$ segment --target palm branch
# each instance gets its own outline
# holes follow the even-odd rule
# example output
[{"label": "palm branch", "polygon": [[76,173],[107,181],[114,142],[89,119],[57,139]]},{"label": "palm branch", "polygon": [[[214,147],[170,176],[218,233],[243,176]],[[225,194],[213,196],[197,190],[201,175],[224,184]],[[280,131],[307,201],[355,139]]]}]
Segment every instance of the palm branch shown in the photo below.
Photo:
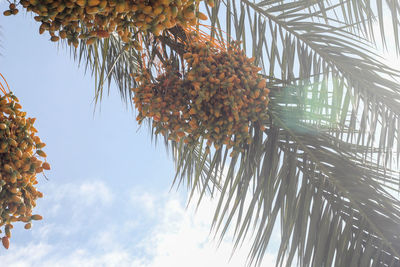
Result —
[{"label": "palm branch", "polygon": [[[392,195],[400,186],[395,164],[400,144],[398,139],[400,87],[396,81],[400,73],[384,64],[375,50],[374,23],[379,24],[383,44],[388,34],[395,34],[395,50],[399,51],[398,31],[400,4],[394,0],[385,1],[391,10],[393,33],[384,28],[383,1],[334,1],[314,0],[284,1],[270,0],[255,2],[246,0],[236,1],[217,1],[212,9],[206,7],[210,18],[211,36],[242,41],[243,48],[256,59],[256,63],[262,67],[272,93],[269,109],[270,121],[265,132],[253,130],[253,143],[242,152],[229,157],[229,152],[225,147],[206,155],[201,139],[195,146],[165,141],[175,157],[177,173],[175,179],[175,184],[185,184],[193,192],[200,191],[199,204],[205,195],[217,197],[219,203],[211,226],[222,238],[230,226],[235,230],[236,248],[252,229],[254,242],[249,255],[249,263],[260,264],[276,224],[280,225],[282,235],[277,264],[291,266],[295,255],[300,266],[400,266],[400,246],[398,230],[400,223],[400,202]],[[97,79],[96,96],[101,98],[104,82],[114,80],[126,100],[130,98],[130,88],[135,84],[130,74],[140,71],[140,58],[134,50],[125,50],[117,38],[113,36],[89,48],[82,46],[75,54],[87,67]]]}]

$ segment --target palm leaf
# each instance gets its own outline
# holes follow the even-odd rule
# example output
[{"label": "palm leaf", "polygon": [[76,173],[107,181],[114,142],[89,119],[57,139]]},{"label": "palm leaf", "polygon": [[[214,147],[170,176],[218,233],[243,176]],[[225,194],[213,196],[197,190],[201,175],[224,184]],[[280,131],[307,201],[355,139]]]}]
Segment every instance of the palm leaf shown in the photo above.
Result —
[{"label": "palm leaf", "polygon": [[[380,145],[376,163],[385,167],[390,167],[393,148],[398,146],[396,128],[391,126],[393,122],[398,120],[400,110],[398,110],[400,85],[397,81],[400,73],[381,62],[379,56],[372,47],[374,44],[353,33],[354,27],[360,27],[371,34],[369,24],[375,16],[372,9],[366,9],[364,16],[358,15],[359,20],[354,22],[355,18],[351,17],[352,25],[337,20],[345,14],[337,15],[332,19],[327,15],[337,10],[346,9],[346,2],[330,4],[324,1],[267,1],[256,3],[243,0],[238,8],[236,1],[226,1],[226,12],[231,14],[224,23],[218,21],[222,18],[216,17],[211,25],[227,25],[221,31],[226,30],[227,34],[243,41],[243,48],[252,48],[252,54],[264,69],[265,73],[294,86],[302,86],[314,83],[313,99],[318,96],[321,106],[325,103],[336,106],[331,110],[310,107],[312,112],[330,112],[332,133],[339,140],[351,141],[358,145],[373,148],[374,142]],[[352,1],[366,8],[364,1]],[[242,34],[245,29],[250,29],[251,34]],[[398,24],[398,19],[394,15],[393,24]],[[354,8],[361,12],[355,3]],[[364,154],[365,158],[372,155]],[[322,3],[328,4],[322,8]],[[323,23],[318,21],[324,19]]]},{"label": "palm leaf", "polygon": [[80,65],[83,64],[85,68],[85,71],[90,71],[91,75],[95,78],[95,101],[96,103],[103,98],[103,89],[107,83],[109,91],[111,83],[113,80],[119,89],[121,97],[124,101],[130,100],[132,96],[131,88],[136,86],[135,81],[132,77],[140,68],[141,61],[140,54],[135,49],[131,48],[127,49],[116,34],[101,40],[97,40],[93,45],[87,46],[83,43],[76,49],[71,46],[71,52],[74,58]]},{"label": "palm leaf", "polygon": [[[249,263],[260,264],[267,248],[272,231],[276,224],[280,225],[282,237],[277,261],[291,267],[293,257],[297,254],[300,266],[340,266],[367,266],[371,264],[395,266],[399,263],[400,242],[397,232],[400,222],[400,202],[385,191],[381,184],[393,184],[399,173],[380,171],[362,157],[357,156],[351,143],[336,144],[337,140],[324,130],[311,127],[295,117],[301,111],[301,107],[285,107],[276,100],[281,99],[277,95],[271,98],[271,124],[266,130],[264,138],[258,138],[246,151],[231,158],[222,156],[228,152],[224,148],[214,152],[206,164],[196,160],[204,157],[199,146],[192,150],[198,155],[180,155],[177,169],[182,180],[200,192],[199,202],[207,188],[215,187],[215,178],[221,190],[211,192],[219,199],[213,223],[214,230],[223,237],[232,224],[235,230],[237,246],[243,241],[252,225],[254,233],[254,242],[249,257]],[[191,168],[196,171],[187,172]]]}]

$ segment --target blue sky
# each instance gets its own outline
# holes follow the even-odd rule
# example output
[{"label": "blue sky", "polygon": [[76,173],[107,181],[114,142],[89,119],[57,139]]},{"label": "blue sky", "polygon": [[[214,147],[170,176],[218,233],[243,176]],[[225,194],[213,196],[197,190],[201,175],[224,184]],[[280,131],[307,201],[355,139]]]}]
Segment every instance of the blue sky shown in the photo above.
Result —
[{"label": "blue sky", "polygon": [[[163,147],[152,144],[146,128],[139,130],[135,120],[135,113],[121,101],[116,88],[112,87],[109,96],[104,98],[100,106],[94,110],[93,100],[94,92],[94,82],[89,75],[84,75],[83,68],[79,69],[66,50],[49,41],[49,35],[38,33],[39,24],[30,15],[21,12],[17,16],[7,17],[0,16],[1,42],[0,72],[5,76],[12,90],[29,116],[37,118],[35,125],[39,131],[38,135],[48,145],[44,148],[53,169],[47,173],[48,181],[42,176],[38,177],[38,186],[45,198],[38,200],[34,212],[43,215],[44,220],[35,223],[30,231],[23,229],[23,224],[16,223],[13,231],[9,250],[0,249],[0,261],[2,266],[136,266],[140,267],[173,266],[243,266],[249,247],[247,243],[228,263],[232,247],[231,239],[227,238],[217,250],[209,231],[214,203],[206,200],[195,215],[193,207],[185,211],[186,193],[183,189],[169,191],[174,173],[173,163]],[[274,256],[268,253],[265,260],[265,267],[274,264]],[[2,2],[0,9],[5,10],[8,6]]]}]

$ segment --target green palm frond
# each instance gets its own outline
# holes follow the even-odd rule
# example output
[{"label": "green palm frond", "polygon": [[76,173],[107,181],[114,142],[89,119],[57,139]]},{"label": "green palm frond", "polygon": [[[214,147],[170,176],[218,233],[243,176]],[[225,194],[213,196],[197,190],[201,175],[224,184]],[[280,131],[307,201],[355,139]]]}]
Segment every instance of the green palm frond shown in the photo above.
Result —
[{"label": "green palm frond", "polygon": [[[351,29],[361,24],[367,30],[371,28],[367,22],[372,20],[372,10],[366,11],[371,18],[360,20],[352,26],[338,20],[339,14],[331,21],[326,15],[328,10],[343,8],[334,4],[321,10],[309,12],[327,1],[309,1],[281,2],[255,3],[244,0],[239,4],[235,1],[227,1],[226,12],[230,14],[223,22],[216,16],[210,16],[216,20],[210,23],[235,38],[243,41],[243,47],[250,50],[267,75],[285,81],[285,85],[302,86],[312,83],[315,87],[312,92],[313,97],[318,96],[320,102],[336,106],[331,114],[333,134],[339,139],[353,142],[358,145],[373,147],[375,142],[379,143],[378,163],[386,167],[390,165],[389,160],[393,146],[397,146],[397,137],[396,128],[389,125],[399,117],[400,85],[395,79],[399,78],[400,73],[381,62],[372,43],[353,33]],[[324,22],[312,21],[317,13],[323,16]],[[383,140],[390,140],[395,136],[396,141],[392,143]],[[397,16],[392,24],[398,24]],[[351,1],[364,5],[362,1]],[[217,25],[226,25],[223,29]],[[321,108],[321,112],[328,112]],[[220,8],[217,4],[214,9]],[[311,107],[313,112],[318,111]]]},{"label": "green palm frond", "polygon": [[71,48],[71,52],[74,58],[80,65],[84,65],[86,71],[90,71],[91,75],[95,78],[95,101],[96,103],[103,98],[103,89],[107,84],[109,91],[111,82],[114,81],[118,88],[122,99],[126,101],[131,99],[132,93],[130,89],[135,86],[135,81],[131,75],[137,73],[138,69],[140,69],[140,55],[134,48],[126,49],[126,48],[117,35],[112,35],[108,38],[97,40],[92,46],[87,46],[82,43],[80,45],[77,49]]},{"label": "green palm frond", "polygon": [[264,138],[258,138],[262,133],[255,133],[254,142],[246,152],[230,157],[227,150],[221,149],[216,151],[205,160],[200,144],[196,147],[177,148],[177,153],[184,151],[182,155],[178,155],[177,167],[179,180],[176,184],[185,183],[194,191],[200,191],[199,203],[207,192],[219,198],[218,206],[213,222],[216,233],[220,233],[222,238],[230,226],[235,228],[237,247],[246,236],[253,226],[254,243],[249,256],[249,263],[260,264],[275,225],[280,225],[282,237],[278,257],[286,266],[291,266],[293,258],[297,253],[299,266],[331,266],[334,261],[336,266],[369,266],[373,263],[379,266],[395,266],[399,264],[400,240],[397,232],[400,225],[400,202],[389,194],[383,186],[396,190],[398,173],[391,171],[383,171],[356,154],[361,154],[365,148],[341,141],[340,143],[326,130],[307,125],[303,120],[304,116],[296,116],[303,111],[301,106],[284,106],[279,100],[289,98],[280,96],[296,90],[274,88],[277,94],[271,98],[270,110],[271,122],[265,133]]}]

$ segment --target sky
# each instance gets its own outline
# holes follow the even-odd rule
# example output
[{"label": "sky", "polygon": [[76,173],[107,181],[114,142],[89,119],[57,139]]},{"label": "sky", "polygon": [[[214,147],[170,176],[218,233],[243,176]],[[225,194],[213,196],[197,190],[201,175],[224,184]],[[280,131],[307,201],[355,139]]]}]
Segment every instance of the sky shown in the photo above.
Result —
[{"label": "sky", "polygon": [[[52,169],[46,173],[49,181],[39,174],[38,187],[44,194],[44,198],[37,201],[34,213],[41,214],[45,219],[34,224],[31,230],[25,230],[22,223],[15,223],[9,250],[0,248],[0,266],[92,266],[179,267],[196,266],[243,267],[251,244],[246,241],[229,262],[233,245],[231,233],[225,238],[217,249],[218,239],[214,240],[209,228],[216,202],[206,199],[196,213],[193,205],[186,209],[187,192],[183,188],[170,190],[174,172],[173,162],[162,145],[156,146],[152,144],[146,127],[139,128],[135,120],[135,112],[121,101],[115,86],[111,87],[109,96],[105,96],[100,106],[94,108],[94,81],[70,56],[67,50],[49,41],[49,35],[38,33],[39,24],[30,16],[22,12],[16,16],[6,17],[0,16],[0,71],[6,78],[12,90],[29,116],[37,118],[35,125],[39,132],[38,136],[48,145],[44,148]],[[275,266],[275,250],[270,248],[265,257],[262,266]],[[396,63],[394,51],[390,49],[386,56]],[[279,234],[274,232],[271,244],[279,243]],[[0,10],[5,10],[8,6],[0,0]]]},{"label": "sky", "polygon": [[[228,236],[216,250],[219,240],[209,233],[215,202],[205,200],[196,213],[193,205],[186,209],[187,191],[170,187],[175,173],[173,162],[162,145],[156,146],[152,143],[146,127],[139,128],[135,121],[135,112],[121,101],[116,87],[112,86],[109,96],[105,96],[100,106],[94,108],[94,81],[70,56],[67,50],[49,41],[49,35],[38,33],[39,24],[30,16],[21,11],[17,16],[6,17],[0,16],[1,33],[0,38],[0,71],[6,78],[13,92],[19,99],[24,111],[31,117],[37,118],[35,126],[38,130],[38,136],[48,145],[44,148],[52,169],[46,173],[47,181],[42,175],[38,176],[38,189],[44,193],[44,198],[38,200],[34,213],[41,214],[45,219],[34,223],[31,230],[25,230],[22,223],[15,223],[10,242],[10,250],[0,249],[0,266],[125,266],[146,267],[227,266],[234,267],[244,266],[250,244],[245,243],[229,262],[233,246],[232,236]],[[274,252],[270,251],[266,254],[263,266],[274,266]],[[8,7],[4,2],[0,2],[2,12]],[[273,238],[278,241],[280,235],[276,234]]]}]

